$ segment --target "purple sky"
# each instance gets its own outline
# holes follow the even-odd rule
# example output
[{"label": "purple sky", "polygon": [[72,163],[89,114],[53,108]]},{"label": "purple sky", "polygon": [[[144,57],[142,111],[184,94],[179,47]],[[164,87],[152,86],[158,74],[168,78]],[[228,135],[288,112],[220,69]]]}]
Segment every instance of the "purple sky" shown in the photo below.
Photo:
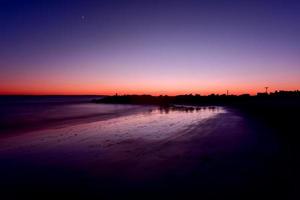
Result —
[{"label": "purple sky", "polygon": [[264,86],[269,86],[271,90],[294,90],[300,88],[300,4],[296,1],[159,1],[48,1],[28,1],[0,0],[0,93],[5,94],[100,94],[129,93],[171,94],[194,93],[225,93],[227,89],[234,93],[253,93],[264,90]]}]

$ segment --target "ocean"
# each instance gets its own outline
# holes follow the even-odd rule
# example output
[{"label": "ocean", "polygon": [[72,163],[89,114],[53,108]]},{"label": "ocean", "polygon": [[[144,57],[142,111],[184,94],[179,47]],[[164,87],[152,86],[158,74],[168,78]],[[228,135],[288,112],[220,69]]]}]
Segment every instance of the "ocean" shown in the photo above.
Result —
[{"label": "ocean", "polygon": [[92,100],[101,98],[101,96],[0,96],[0,134],[9,134],[29,131],[30,130],[38,129],[48,127],[53,127],[66,125],[70,123],[78,123],[83,120],[94,120],[105,115],[117,113],[138,106],[122,105],[112,105],[96,104],[91,102]]}]

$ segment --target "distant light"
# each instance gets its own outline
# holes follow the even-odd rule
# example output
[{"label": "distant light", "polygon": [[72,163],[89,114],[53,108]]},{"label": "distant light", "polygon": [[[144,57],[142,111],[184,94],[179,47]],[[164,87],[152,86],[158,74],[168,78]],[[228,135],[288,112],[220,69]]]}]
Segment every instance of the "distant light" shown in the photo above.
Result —
[{"label": "distant light", "polygon": [[84,14],[83,16],[82,14],[81,19],[84,20],[85,18]]}]

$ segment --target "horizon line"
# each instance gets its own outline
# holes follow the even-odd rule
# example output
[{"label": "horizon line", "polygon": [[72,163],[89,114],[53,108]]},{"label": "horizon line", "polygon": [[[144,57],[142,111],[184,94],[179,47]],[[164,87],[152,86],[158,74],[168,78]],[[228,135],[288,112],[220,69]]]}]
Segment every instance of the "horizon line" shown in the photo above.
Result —
[{"label": "horizon line", "polygon": [[[172,95],[164,94],[158,94],[140,93],[141,94],[133,93],[120,93],[120,94],[116,92],[115,94],[71,94],[64,94],[54,93],[46,94],[20,93],[5,93],[1,94],[0,92],[0,96],[113,96],[117,95],[121,96],[130,95],[135,95],[140,96],[144,95],[155,96],[171,96],[190,95],[198,95],[202,96],[217,95],[236,96],[244,95],[246,94],[251,96],[255,96],[260,93],[267,93],[265,92],[259,92],[259,91],[255,93],[241,93],[237,94],[231,93],[233,94],[221,93],[211,93],[207,94],[195,93],[188,93]],[[289,92],[296,92],[300,91],[300,89],[295,89],[297,90],[276,90],[268,92],[268,94],[269,94],[282,91]]]}]

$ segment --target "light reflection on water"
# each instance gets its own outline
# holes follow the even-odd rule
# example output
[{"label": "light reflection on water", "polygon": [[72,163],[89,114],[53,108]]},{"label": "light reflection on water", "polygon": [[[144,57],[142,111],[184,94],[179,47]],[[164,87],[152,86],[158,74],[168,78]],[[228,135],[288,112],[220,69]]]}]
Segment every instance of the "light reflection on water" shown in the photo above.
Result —
[{"label": "light reflection on water", "polygon": [[[213,118],[221,113],[225,113],[227,111],[222,107],[218,107],[214,106],[206,107],[180,106],[176,106],[172,107],[146,107],[139,112],[132,114],[106,120],[89,123],[80,124],[57,129],[46,129],[14,137],[12,137],[13,142],[8,141],[4,142],[9,146],[22,146],[25,148],[35,145],[40,148],[56,149],[60,148],[67,149],[85,149],[96,144],[100,144],[103,148],[118,144],[123,141],[132,140],[138,140],[159,141],[175,137],[179,134],[182,134],[198,126],[201,126],[201,122],[205,127],[205,120]],[[12,143],[16,145],[8,145]]]},{"label": "light reflection on water", "polygon": [[145,140],[160,140],[175,135],[193,127],[194,125],[198,125],[203,122],[203,121],[217,116],[218,114],[226,112],[224,108],[220,107],[159,107],[161,108],[151,109],[146,112],[138,113],[140,114],[131,115],[106,121],[98,125],[100,126],[102,132],[108,135],[118,135],[123,138],[132,139],[137,138],[141,138]]}]

